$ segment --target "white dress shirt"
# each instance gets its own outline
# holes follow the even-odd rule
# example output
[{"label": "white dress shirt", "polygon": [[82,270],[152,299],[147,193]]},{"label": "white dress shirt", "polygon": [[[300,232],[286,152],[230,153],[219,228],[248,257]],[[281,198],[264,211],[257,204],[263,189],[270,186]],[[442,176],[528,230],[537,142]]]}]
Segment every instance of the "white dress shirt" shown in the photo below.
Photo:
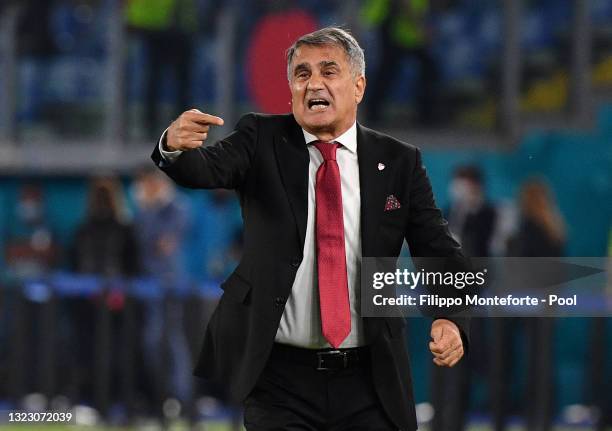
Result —
[{"label": "white dress shirt", "polygon": [[[307,348],[327,348],[331,346],[322,335],[319,302],[316,259],[315,226],[315,212],[316,206],[315,195],[316,173],[324,158],[312,143],[318,140],[315,136],[302,129],[308,148],[310,160],[309,167],[307,223],[302,261],[299,267],[275,337],[276,342]],[[359,169],[357,151],[357,130],[355,122],[346,132],[334,140],[341,144],[337,150],[336,158],[339,166],[341,182],[346,261],[351,318],[351,331],[340,347],[345,348],[365,345],[362,320],[359,314],[360,304],[361,226]],[[171,164],[182,151],[165,151],[162,146],[163,134],[158,147],[162,155]]]}]

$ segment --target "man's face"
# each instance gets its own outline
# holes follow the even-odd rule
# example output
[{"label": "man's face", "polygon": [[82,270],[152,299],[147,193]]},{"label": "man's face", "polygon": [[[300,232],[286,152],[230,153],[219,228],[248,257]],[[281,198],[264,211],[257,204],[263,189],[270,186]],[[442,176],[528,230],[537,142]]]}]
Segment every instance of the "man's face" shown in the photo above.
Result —
[{"label": "man's face", "polygon": [[290,87],[292,95],[292,110],[297,122],[303,128],[323,140],[330,140],[337,137],[349,128],[356,121],[357,106],[362,100],[365,88],[365,76],[354,77],[346,54],[340,47],[333,45],[316,46],[302,45],[296,50],[291,64]]},{"label": "man's face", "polygon": [[154,205],[159,198],[161,188],[160,181],[154,174],[146,173],[140,176],[137,181],[136,186],[138,200],[145,206],[150,206]]},{"label": "man's face", "polygon": [[455,177],[451,183],[449,191],[452,200],[457,204],[472,205],[476,204],[482,199],[482,188],[479,183],[470,179],[463,177]]}]

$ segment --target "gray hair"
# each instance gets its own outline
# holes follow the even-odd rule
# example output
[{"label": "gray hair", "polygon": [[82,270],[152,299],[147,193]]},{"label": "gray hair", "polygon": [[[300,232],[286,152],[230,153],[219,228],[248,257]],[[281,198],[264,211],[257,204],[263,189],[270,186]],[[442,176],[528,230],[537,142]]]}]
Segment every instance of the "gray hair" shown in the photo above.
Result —
[{"label": "gray hair", "polygon": [[365,75],[365,63],[364,52],[354,37],[346,30],[336,27],[327,27],[300,37],[287,51],[287,75],[289,82],[291,79],[291,64],[296,50],[303,45],[315,46],[332,45],[340,47],[347,55],[353,76]]}]

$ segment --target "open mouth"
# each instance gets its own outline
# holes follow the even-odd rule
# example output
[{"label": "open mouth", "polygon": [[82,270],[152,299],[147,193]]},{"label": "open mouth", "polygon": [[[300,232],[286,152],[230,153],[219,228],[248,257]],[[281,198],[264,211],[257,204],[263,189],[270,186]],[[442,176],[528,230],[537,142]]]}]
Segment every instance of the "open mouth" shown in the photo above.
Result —
[{"label": "open mouth", "polygon": [[314,111],[321,111],[326,109],[330,104],[327,100],[319,98],[315,98],[317,99],[312,99],[308,101],[308,106],[309,110]]}]

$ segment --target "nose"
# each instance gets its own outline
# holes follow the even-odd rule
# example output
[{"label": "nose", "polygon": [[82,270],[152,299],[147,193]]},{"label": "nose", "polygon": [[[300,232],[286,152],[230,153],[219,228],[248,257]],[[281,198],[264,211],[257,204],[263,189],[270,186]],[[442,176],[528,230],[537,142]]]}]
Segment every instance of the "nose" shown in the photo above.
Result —
[{"label": "nose", "polygon": [[313,73],[308,81],[307,86],[307,90],[314,91],[320,90],[324,88],[323,83],[322,77],[319,74]]}]

